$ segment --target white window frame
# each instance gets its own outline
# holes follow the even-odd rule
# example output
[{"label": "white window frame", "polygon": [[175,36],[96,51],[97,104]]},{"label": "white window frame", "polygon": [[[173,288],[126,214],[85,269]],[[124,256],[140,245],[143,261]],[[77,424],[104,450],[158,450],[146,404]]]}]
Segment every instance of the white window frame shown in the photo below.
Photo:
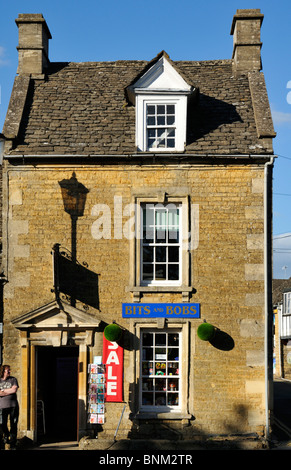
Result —
[{"label": "white window frame", "polygon": [[[176,138],[176,104],[154,103],[146,105],[146,144],[147,150],[154,150],[158,149],[169,150],[175,148]],[[173,112],[168,113],[169,108],[173,108]],[[164,112],[161,114],[159,108],[162,108]],[[151,146],[149,142],[152,138],[153,142]],[[164,142],[164,146],[160,145],[163,140]],[[159,120],[165,121],[163,123],[159,123]],[[150,133],[155,134],[150,136]],[[154,108],[152,109],[150,113],[150,108]],[[167,145],[171,143],[174,145]],[[174,122],[168,122],[172,120]],[[152,122],[148,122],[151,120]]]},{"label": "white window frame", "polygon": [[[140,207],[140,215],[141,219],[140,226],[140,265],[140,284],[145,286],[149,285],[164,286],[162,285],[173,286],[179,286],[182,282],[182,266],[183,260],[182,255],[183,217],[183,207],[181,203],[168,203],[163,204],[159,203],[155,204],[151,203],[142,203]],[[174,207],[179,208],[179,222],[178,226],[179,238],[179,243],[172,243],[168,241],[161,242],[154,241],[150,243],[144,243],[144,239],[143,235],[145,210],[153,210],[154,215],[160,209],[166,209],[167,213]],[[178,259],[179,257],[178,266],[178,280],[169,280],[167,275],[167,279],[161,280],[155,279],[155,267],[160,264],[165,266],[167,274],[171,263],[166,257],[166,261],[162,262],[157,261],[154,256],[152,263],[146,263],[143,259],[143,248],[145,245],[153,248],[153,252],[156,253],[158,247],[165,247],[168,254],[168,248],[176,246],[178,249]],[[143,279],[143,269],[145,264],[153,265],[153,280],[147,280]],[[155,228],[156,224],[152,227]]]},{"label": "white window frame", "polygon": [[[136,145],[139,151],[150,152],[171,152],[184,151],[186,143],[186,133],[187,111],[187,96],[177,94],[175,95],[169,94],[165,96],[165,94],[154,94],[150,95],[146,94],[138,94],[136,97]],[[147,117],[146,113],[148,105],[175,105],[175,146],[167,148],[147,148]]]},{"label": "white window frame", "polygon": [[[141,342],[140,351],[140,381],[139,394],[140,412],[180,412],[182,408],[183,398],[183,390],[181,377],[183,372],[182,368],[182,333],[181,329],[174,328],[162,329],[157,329],[143,328],[140,332],[140,338]],[[177,348],[178,360],[171,360],[168,358],[162,359],[163,353],[160,359],[158,356],[158,349],[166,350],[166,356],[170,347],[168,344],[169,334],[175,334],[179,336],[179,344]],[[153,346],[144,346],[143,341],[143,333],[152,333],[154,338],[161,334],[166,334],[167,342],[166,347],[155,345],[153,340]],[[152,354],[154,360],[149,360],[142,354],[147,351]],[[164,383],[166,390],[158,390],[158,384]],[[153,404],[145,404],[146,397],[152,398]],[[150,390],[145,390],[144,385],[152,383]],[[163,401],[165,398],[165,403],[155,404],[159,399]],[[178,397],[178,404],[171,403],[171,400],[175,401]],[[175,375],[170,375],[169,371],[175,371]],[[175,390],[170,389],[171,385],[175,385]],[[158,371],[164,372],[164,375],[159,375]],[[149,371],[152,363],[152,373]],[[164,369],[158,366],[164,364]]]},{"label": "white window frame", "polygon": [[[141,291],[153,290],[158,291],[169,288],[173,291],[177,290],[182,292],[191,290],[189,274],[189,233],[190,229],[189,224],[189,205],[188,196],[174,197],[176,196],[169,196],[166,201],[160,197],[135,197],[133,202],[135,209],[135,224],[136,232],[135,230],[136,237],[131,240],[131,247],[132,258],[130,274],[130,285],[129,290],[138,292]],[[153,282],[142,282],[141,269],[141,256],[142,220],[141,209],[143,204],[162,204],[166,205],[172,203],[182,205],[181,224],[181,240],[180,277],[179,281],[160,281],[155,283]]]},{"label": "white window frame", "polygon": [[[157,188],[152,188],[150,197],[148,187],[144,190],[140,190],[137,194],[132,194],[131,206],[134,207],[135,221],[135,228],[134,235],[129,237],[129,282],[126,291],[133,294],[135,301],[139,301],[142,293],[159,292],[172,292],[181,293],[184,301],[188,301],[189,294],[193,289],[191,280],[190,265],[190,255],[192,251],[197,248],[199,237],[199,211],[196,204],[191,205],[189,195],[184,192],[179,190],[167,195],[161,190],[157,190]],[[142,203],[148,204],[169,203],[176,203],[182,205],[182,220],[181,237],[182,243],[181,266],[181,278],[179,283],[169,285],[165,282],[157,284],[149,283],[141,283],[141,235],[142,231],[141,224],[141,207]],[[156,196],[152,195],[156,190]]]},{"label": "white window frame", "polygon": [[187,419],[191,418],[189,406],[189,394],[193,394],[193,382],[192,371],[189,359],[192,355],[191,350],[191,343],[195,339],[191,337],[194,333],[191,328],[191,322],[186,319],[181,319],[177,321],[169,319],[166,326],[162,319],[137,319],[131,322],[130,329],[131,333],[139,340],[139,344],[141,344],[141,331],[149,331],[156,330],[170,332],[179,332],[181,336],[179,341],[180,351],[179,361],[180,389],[180,406],[160,410],[158,407],[154,407],[150,410],[148,406],[143,406],[140,400],[141,376],[141,349],[139,346],[131,351],[132,360],[135,365],[133,374],[131,381],[137,384],[136,393],[132,398],[132,407],[138,419],[146,419],[150,418],[157,419]]},{"label": "white window frame", "polygon": [[291,313],[291,292],[287,292],[285,293],[284,294],[284,302],[283,315],[290,315]]}]

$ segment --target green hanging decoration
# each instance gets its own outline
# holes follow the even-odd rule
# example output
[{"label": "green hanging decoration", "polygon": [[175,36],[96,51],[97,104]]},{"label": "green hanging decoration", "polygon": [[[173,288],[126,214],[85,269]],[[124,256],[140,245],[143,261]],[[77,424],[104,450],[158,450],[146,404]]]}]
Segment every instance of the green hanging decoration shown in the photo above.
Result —
[{"label": "green hanging decoration", "polygon": [[212,325],[209,323],[205,322],[200,325],[199,326],[197,330],[197,334],[200,339],[204,341],[209,341],[213,339],[216,331],[216,328]]},{"label": "green hanging decoration", "polygon": [[121,338],[122,332],[122,330],[117,324],[113,323],[108,325],[107,325],[104,330],[104,335],[107,340],[111,342],[119,342],[117,341]]}]

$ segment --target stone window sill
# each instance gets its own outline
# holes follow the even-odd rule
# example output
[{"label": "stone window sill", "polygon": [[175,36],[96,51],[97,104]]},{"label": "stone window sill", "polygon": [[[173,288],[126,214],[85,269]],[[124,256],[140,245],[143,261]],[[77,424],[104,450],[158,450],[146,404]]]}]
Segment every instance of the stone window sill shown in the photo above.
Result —
[{"label": "stone window sill", "polygon": [[165,292],[176,293],[182,293],[182,302],[188,302],[190,295],[195,289],[191,286],[165,286],[151,285],[146,286],[130,286],[126,287],[126,292],[130,292],[133,293],[134,298],[137,303],[140,299],[140,295],[144,293],[161,293]]},{"label": "stone window sill", "polygon": [[173,412],[175,411],[167,412],[145,412],[139,411],[134,417],[135,419],[140,420],[183,420],[187,419],[188,420],[193,418],[194,417],[190,414],[185,412]]}]

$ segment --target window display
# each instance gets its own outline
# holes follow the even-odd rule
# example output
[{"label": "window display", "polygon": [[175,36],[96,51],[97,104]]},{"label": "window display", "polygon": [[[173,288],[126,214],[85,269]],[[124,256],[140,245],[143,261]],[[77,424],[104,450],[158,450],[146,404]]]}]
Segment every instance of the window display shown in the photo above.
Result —
[{"label": "window display", "polygon": [[141,408],[152,407],[180,407],[180,336],[179,332],[143,331],[141,337]]}]

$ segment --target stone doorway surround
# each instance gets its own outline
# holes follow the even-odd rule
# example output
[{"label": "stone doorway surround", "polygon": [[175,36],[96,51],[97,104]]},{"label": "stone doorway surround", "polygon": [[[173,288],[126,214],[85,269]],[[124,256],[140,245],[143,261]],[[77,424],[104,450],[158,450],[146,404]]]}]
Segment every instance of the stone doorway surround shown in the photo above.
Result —
[{"label": "stone doorway surround", "polygon": [[15,318],[11,323],[20,331],[21,365],[21,396],[20,417],[19,422],[21,435],[25,435],[34,441],[36,440],[36,412],[37,408],[36,397],[36,346],[53,346],[57,347],[74,345],[79,347],[78,400],[79,404],[78,417],[78,434],[80,438],[86,429],[87,368],[89,348],[93,346],[94,340],[94,334],[100,324],[100,320],[85,312],[63,301],[55,300],[32,311]]}]

